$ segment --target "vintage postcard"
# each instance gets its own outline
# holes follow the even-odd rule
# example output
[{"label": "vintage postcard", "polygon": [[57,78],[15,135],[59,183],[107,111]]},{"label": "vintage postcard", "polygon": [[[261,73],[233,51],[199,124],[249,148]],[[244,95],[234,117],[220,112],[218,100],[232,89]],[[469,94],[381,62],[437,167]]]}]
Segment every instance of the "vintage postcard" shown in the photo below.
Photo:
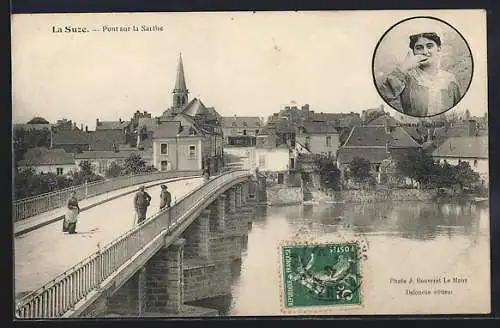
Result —
[{"label": "vintage postcard", "polygon": [[485,314],[491,312],[486,12],[482,10],[352,11],[59,14],[21,14],[12,16],[12,63],[14,190],[13,196],[15,317],[19,319],[62,318],[332,315]]}]

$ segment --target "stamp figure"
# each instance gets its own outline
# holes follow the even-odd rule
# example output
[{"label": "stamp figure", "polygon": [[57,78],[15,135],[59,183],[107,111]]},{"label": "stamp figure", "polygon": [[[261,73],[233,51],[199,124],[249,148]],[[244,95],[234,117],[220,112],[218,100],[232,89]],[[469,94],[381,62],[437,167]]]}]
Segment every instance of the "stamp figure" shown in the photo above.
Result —
[{"label": "stamp figure", "polygon": [[282,246],[281,253],[283,282],[282,287],[283,299],[285,308],[351,305],[360,305],[362,300],[361,289],[360,262],[358,254],[359,244],[354,243],[339,243],[308,245],[288,245]]}]

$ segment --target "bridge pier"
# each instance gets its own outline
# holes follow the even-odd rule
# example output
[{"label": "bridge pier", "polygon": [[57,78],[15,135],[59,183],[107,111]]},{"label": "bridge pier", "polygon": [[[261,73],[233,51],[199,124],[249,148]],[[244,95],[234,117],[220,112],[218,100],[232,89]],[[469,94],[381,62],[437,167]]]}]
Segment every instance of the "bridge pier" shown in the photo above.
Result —
[{"label": "bridge pier", "polygon": [[211,209],[205,209],[191,225],[186,230],[183,235],[186,240],[185,250],[184,250],[186,258],[191,258],[195,257],[203,259],[208,259],[209,253],[209,237],[210,225],[209,227],[211,213]]},{"label": "bridge pier", "polygon": [[147,265],[146,294],[147,292],[147,312],[170,314],[180,313],[182,311],[183,297],[183,279],[184,281],[183,273],[184,249],[185,239],[180,238],[167,248],[163,248],[152,257]]},{"label": "bridge pier", "polygon": [[225,226],[225,208],[226,200],[227,196],[223,194],[216,199],[209,207],[211,211],[210,230],[211,232],[218,231],[223,231]]}]

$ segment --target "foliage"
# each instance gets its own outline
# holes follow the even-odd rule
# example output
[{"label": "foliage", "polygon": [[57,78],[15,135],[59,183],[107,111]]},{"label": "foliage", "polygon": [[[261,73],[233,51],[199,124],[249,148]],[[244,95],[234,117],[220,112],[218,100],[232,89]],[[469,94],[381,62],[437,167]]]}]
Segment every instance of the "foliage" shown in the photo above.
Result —
[{"label": "foliage", "polygon": [[145,160],[138,154],[131,154],[124,162],[124,167],[123,174],[137,174],[156,171],[156,169],[151,165],[147,165]]},{"label": "foliage", "polygon": [[349,168],[348,174],[350,179],[351,177],[354,182],[361,183],[366,183],[368,182],[373,183],[372,177],[370,172],[371,168],[370,162],[366,159],[358,157],[355,157],[349,164],[348,168]]},{"label": "foliage", "polygon": [[94,170],[90,162],[88,161],[82,161],[78,164],[80,169],[71,173],[71,177],[73,181],[73,185],[79,185],[87,182],[87,183],[104,180],[102,176],[95,174]]},{"label": "foliage", "polygon": [[24,158],[24,154],[30,149],[35,148],[39,148],[43,147],[48,148],[50,147],[50,131],[48,128],[40,129],[32,129],[28,130],[23,128],[18,127],[14,129],[13,133],[13,137],[14,157],[16,162]]},{"label": "foliage", "polygon": [[32,169],[24,169],[17,173],[14,177],[15,192],[14,197],[17,199],[29,197],[61,189],[67,188],[73,185],[73,181],[69,177],[57,175],[53,173],[46,173],[38,174]]},{"label": "foliage", "polygon": [[316,169],[319,174],[320,178],[320,183],[322,188],[338,190],[340,185],[341,179],[341,172],[336,166],[332,159],[327,156],[319,156],[315,161],[315,165]]},{"label": "foliage", "polygon": [[473,189],[478,185],[480,178],[479,174],[473,171],[468,162],[459,162],[458,165],[452,165],[447,162],[440,164],[435,162],[430,155],[425,152],[411,152],[405,157],[399,160],[397,166],[398,170],[404,175],[420,183],[422,187],[431,188],[449,188],[458,185],[462,191],[465,188]]},{"label": "foliage", "polygon": [[123,175],[124,168],[119,164],[116,162],[112,162],[109,167],[106,173],[106,177],[111,178],[117,177]]}]

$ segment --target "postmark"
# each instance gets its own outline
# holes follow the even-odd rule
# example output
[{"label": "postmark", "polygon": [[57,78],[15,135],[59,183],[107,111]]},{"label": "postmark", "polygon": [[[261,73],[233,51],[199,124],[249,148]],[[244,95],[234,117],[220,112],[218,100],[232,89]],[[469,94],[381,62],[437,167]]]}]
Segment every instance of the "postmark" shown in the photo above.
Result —
[{"label": "postmark", "polygon": [[326,312],[333,308],[362,305],[362,289],[363,281],[361,271],[361,254],[362,250],[358,241],[348,241],[325,243],[318,243],[312,242],[300,243],[296,241],[291,241],[280,244],[280,271],[281,307],[283,313],[307,313]]}]

